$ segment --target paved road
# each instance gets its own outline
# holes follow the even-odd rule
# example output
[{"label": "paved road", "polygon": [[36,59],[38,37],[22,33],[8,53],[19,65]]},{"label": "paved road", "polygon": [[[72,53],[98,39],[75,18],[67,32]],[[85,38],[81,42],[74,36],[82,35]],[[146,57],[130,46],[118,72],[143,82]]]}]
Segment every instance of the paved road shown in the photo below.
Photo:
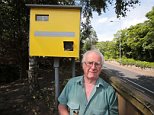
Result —
[{"label": "paved road", "polygon": [[135,82],[137,84],[142,85],[140,86],[150,91],[154,94],[154,75],[149,76],[144,74],[143,75],[141,71],[140,73],[138,72],[132,71],[128,69],[121,67],[115,64],[105,63],[104,65],[104,69],[107,70],[111,70],[114,75],[120,77],[124,78],[122,79],[127,79],[128,81]]}]

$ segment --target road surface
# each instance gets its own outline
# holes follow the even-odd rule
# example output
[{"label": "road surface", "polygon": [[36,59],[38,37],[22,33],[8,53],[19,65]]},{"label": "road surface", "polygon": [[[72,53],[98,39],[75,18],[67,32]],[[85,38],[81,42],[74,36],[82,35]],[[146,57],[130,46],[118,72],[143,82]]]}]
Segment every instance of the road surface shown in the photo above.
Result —
[{"label": "road surface", "polygon": [[139,86],[144,89],[151,92],[153,95],[154,93],[154,71],[153,69],[149,70],[145,70],[133,67],[128,67],[117,64],[119,63],[111,62],[105,62],[103,66],[103,68],[107,70],[111,70],[114,75],[120,77],[124,79],[127,79],[128,81],[138,85]]}]

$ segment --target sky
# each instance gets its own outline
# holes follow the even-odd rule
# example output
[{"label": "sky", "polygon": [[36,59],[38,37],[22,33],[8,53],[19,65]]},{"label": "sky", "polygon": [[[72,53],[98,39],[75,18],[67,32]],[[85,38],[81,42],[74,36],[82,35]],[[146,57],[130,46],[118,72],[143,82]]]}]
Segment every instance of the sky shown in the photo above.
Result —
[{"label": "sky", "polygon": [[136,25],[136,24],[144,22],[144,21],[148,19],[145,16],[147,12],[151,11],[153,6],[154,6],[154,0],[141,0],[140,6],[139,4],[135,5],[135,8],[129,8],[129,10],[131,11],[127,12],[127,16],[123,18],[118,19],[117,17],[116,19],[116,14],[115,14],[113,6],[110,6],[106,12],[107,13],[102,12],[101,16],[97,16],[99,15],[97,13],[93,13],[93,19],[91,21],[92,26],[96,32],[98,39],[98,41],[112,41],[114,37],[114,33],[115,35],[117,31],[123,29],[128,28],[132,25]]}]

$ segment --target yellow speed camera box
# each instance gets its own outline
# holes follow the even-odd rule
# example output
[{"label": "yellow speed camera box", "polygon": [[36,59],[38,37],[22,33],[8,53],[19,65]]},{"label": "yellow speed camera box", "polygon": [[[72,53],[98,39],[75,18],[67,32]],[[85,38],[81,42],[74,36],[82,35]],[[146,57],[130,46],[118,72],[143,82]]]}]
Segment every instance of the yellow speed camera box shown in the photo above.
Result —
[{"label": "yellow speed camera box", "polygon": [[61,57],[74,57],[78,58],[79,57],[80,39],[80,19],[81,7],[77,6],[68,6],[48,5],[26,4],[29,8],[30,6],[30,19],[29,46],[29,55],[32,56],[42,56]]}]

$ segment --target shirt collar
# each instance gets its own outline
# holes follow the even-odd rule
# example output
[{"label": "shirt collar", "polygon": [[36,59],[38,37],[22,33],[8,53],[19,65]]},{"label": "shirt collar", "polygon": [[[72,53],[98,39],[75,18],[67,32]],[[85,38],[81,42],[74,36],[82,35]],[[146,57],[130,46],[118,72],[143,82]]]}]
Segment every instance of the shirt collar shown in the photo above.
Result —
[{"label": "shirt collar", "polygon": [[81,85],[83,85],[83,76],[81,76],[76,82]]},{"label": "shirt collar", "polygon": [[101,78],[98,78],[97,82],[96,80],[96,87],[103,86],[104,86],[104,83],[102,79]]}]

